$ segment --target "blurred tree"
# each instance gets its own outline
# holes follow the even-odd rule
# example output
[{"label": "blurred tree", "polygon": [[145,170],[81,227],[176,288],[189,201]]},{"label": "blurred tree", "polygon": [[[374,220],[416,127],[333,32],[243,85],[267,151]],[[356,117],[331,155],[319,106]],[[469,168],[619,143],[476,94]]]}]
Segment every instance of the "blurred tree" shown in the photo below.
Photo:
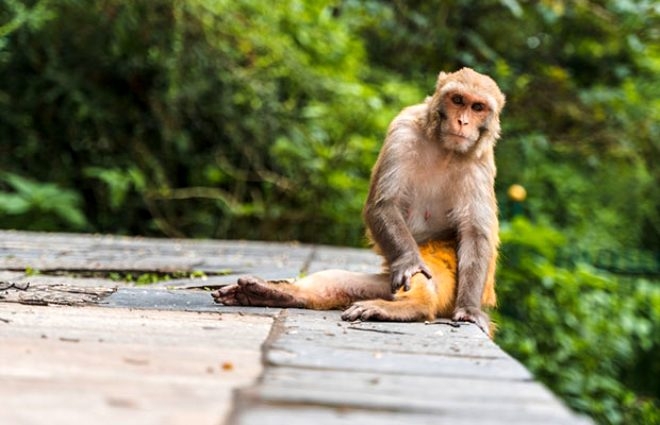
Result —
[{"label": "blurred tree", "polygon": [[496,315],[500,325],[496,341],[510,353],[520,359],[547,385],[565,398],[573,408],[589,414],[602,424],[660,424],[660,390],[656,380],[648,378],[660,374],[660,358],[656,355],[660,345],[660,287],[644,279],[626,281],[598,271],[586,264],[580,264],[574,269],[559,268],[556,263],[560,249],[566,245],[566,236],[551,227],[533,224],[520,217],[502,228],[502,261],[498,273],[499,308]]},{"label": "blurred tree", "polygon": [[504,135],[497,153],[499,170],[497,188],[501,198],[510,184],[521,183],[529,188],[529,213],[538,218],[547,218],[563,228],[570,229],[574,242],[586,245],[641,247],[660,251],[660,170],[651,163],[659,154],[660,116],[660,8],[656,2],[619,0],[597,1],[548,0],[536,2],[511,0],[461,1],[409,1],[345,0],[342,9],[346,15],[361,17],[354,20],[354,28],[363,35],[371,64],[432,87],[434,72],[468,66],[492,75],[507,94],[508,103],[503,116]]},{"label": "blurred tree", "polygon": [[[362,238],[360,212],[371,165],[386,123],[409,93],[421,96],[391,78],[381,80],[380,94],[359,78],[367,71],[362,44],[351,36],[347,25],[333,17],[332,10],[316,3],[280,2],[276,7],[265,1],[223,2],[144,1],[51,2],[49,12],[53,18],[32,29],[29,25],[4,40],[13,58],[2,63],[0,91],[7,107],[0,114],[0,135],[5,169],[80,191],[91,230],[143,234],[162,233],[172,236],[240,237],[267,239],[298,239],[360,245]],[[382,100],[391,92],[397,100]]]},{"label": "blurred tree", "polygon": [[[525,3],[514,0],[462,1],[344,1],[331,7],[317,2],[281,2],[274,8],[262,0],[234,2],[98,1],[19,2],[11,0],[0,11],[3,17],[0,101],[6,106],[0,113],[0,136],[5,142],[1,152],[21,161],[7,161],[4,169],[81,192],[89,230],[167,235],[293,239],[360,244],[362,231],[359,215],[369,171],[388,121],[402,105],[417,102],[432,89],[437,70],[470,66],[495,76],[509,96],[504,118],[505,136],[498,149],[499,177],[497,188],[502,197],[511,183],[523,183],[529,190],[528,212],[569,230],[575,244],[659,249],[660,225],[658,212],[660,173],[651,161],[658,153],[658,91],[658,7],[647,1],[568,2],[559,0]],[[400,83],[402,77],[416,85]]]},{"label": "blurred tree", "polygon": [[500,269],[502,343],[577,408],[605,423],[658,423],[659,388],[646,378],[660,369],[657,361],[659,304],[657,288],[645,280],[621,281],[580,264],[574,269],[558,268],[555,259],[562,248],[660,251],[660,168],[654,163],[660,152],[660,5],[652,0],[413,0],[271,1],[163,0],[3,0],[0,5],[0,219],[4,227],[198,237],[274,239],[359,245],[363,243],[360,213],[371,168],[389,121],[401,107],[421,101],[433,88],[437,71],[469,66],[493,76],[507,93],[503,139],[497,148],[498,194],[502,201],[512,183],[526,187],[525,211],[539,224],[504,223],[503,265]]}]

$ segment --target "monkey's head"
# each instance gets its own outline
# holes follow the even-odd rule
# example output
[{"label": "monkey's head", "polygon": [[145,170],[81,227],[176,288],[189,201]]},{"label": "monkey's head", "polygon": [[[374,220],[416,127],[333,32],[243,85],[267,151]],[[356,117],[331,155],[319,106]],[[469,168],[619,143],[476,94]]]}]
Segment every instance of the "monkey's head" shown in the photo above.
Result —
[{"label": "monkey's head", "polygon": [[505,103],[505,97],[492,79],[469,68],[464,68],[456,72],[450,73],[441,72],[438,77],[435,93],[427,102],[429,110],[427,131],[432,140],[436,140],[447,149],[461,153],[476,152],[477,156],[481,156],[486,150],[493,147],[500,134],[499,115]]}]

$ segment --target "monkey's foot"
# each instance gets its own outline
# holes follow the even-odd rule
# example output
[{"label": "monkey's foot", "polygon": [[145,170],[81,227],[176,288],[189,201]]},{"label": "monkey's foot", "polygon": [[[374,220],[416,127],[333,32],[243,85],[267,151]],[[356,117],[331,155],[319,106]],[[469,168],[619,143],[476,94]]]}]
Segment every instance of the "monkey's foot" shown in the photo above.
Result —
[{"label": "monkey's foot", "polygon": [[365,321],[389,321],[404,322],[424,320],[428,318],[428,314],[423,311],[419,311],[409,306],[405,306],[397,305],[396,301],[374,300],[354,302],[350,307],[343,312],[341,318],[346,321],[354,321],[358,320]]},{"label": "monkey's foot", "polygon": [[490,329],[490,320],[487,314],[477,308],[471,307],[465,308],[458,308],[455,310],[452,318],[454,321],[469,322],[476,324],[481,330],[489,336],[491,336]]},{"label": "monkey's foot", "polygon": [[288,284],[283,284],[280,289],[278,284],[270,283],[262,279],[252,276],[246,276],[238,279],[237,283],[219,289],[211,294],[215,302],[230,306],[251,306],[268,307],[303,308],[304,306],[302,302],[292,294],[285,289]]}]

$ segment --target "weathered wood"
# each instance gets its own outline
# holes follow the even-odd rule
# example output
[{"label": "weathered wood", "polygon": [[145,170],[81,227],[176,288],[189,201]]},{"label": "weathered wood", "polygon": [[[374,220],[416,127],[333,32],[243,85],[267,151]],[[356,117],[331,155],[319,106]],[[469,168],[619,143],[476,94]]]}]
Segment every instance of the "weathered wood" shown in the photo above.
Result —
[{"label": "weathered wood", "polygon": [[253,308],[220,306],[214,302],[208,291],[175,289],[171,290],[166,290],[158,288],[143,287],[141,288],[120,288],[115,292],[101,301],[98,305],[106,307],[141,309],[174,310],[179,311],[212,312],[234,313],[239,314],[274,316],[279,313],[281,309],[262,307],[264,308]]},{"label": "weathered wood", "polygon": [[68,285],[33,285],[24,290],[18,289],[8,289],[0,292],[0,301],[32,305],[40,305],[44,306],[53,304],[62,305],[84,305],[95,304],[114,291],[114,289],[103,287],[87,287]]},{"label": "weathered wood", "polygon": [[256,385],[240,392],[231,419],[232,424],[249,424],[304,423],[343,424],[353,420],[360,424],[407,423],[570,424],[589,423],[568,410],[521,365],[501,350],[474,325],[467,325],[457,328],[417,323],[341,323],[337,312],[313,312],[291,309],[281,316],[265,352],[267,365],[265,373]]},{"label": "weathered wood", "polygon": [[147,238],[133,238],[114,236],[37,233],[6,231],[0,231],[0,269],[17,271],[29,268],[42,271],[55,270],[154,271],[164,272],[185,271],[221,272],[235,274],[244,274],[260,268],[274,270],[291,269],[294,276],[299,272],[312,253],[313,247],[293,243],[287,244],[260,243],[244,241],[213,241],[179,240]]},{"label": "weathered wood", "polygon": [[[381,260],[369,250],[233,241],[194,241],[0,231],[0,403],[4,422],[70,424],[73,419],[81,423],[221,423],[231,407],[230,424],[399,424],[403,423],[500,424],[560,424],[591,423],[569,411],[520,364],[505,353],[472,324],[438,323],[348,323],[340,321],[339,312],[218,306],[206,291],[184,289],[233,283],[239,274],[255,274],[274,279],[288,278],[330,267],[378,273]],[[109,271],[160,272],[206,270],[207,280],[183,278],[140,287],[106,278]],[[56,306],[52,304],[105,306],[78,308]],[[48,304],[49,307],[24,306],[20,303]],[[261,370],[261,360],[266,366],[258,381],[253,380]],[[41,274],[24,273],[27,268],[41,270]],[[243,387],[232,401],[230,392]],[[260,345],[270,330],[266,345]],[[272,317],[279,317],[272,329]]]},{"label": "weathered wood", "polygon": [[272,318],[216,313],[188,313],[172,311],[109,309],[93,307],[79,308],[39,307],[0,303],[0,407],[3,423],[10,424],[148,424],[220,424],[230,408],[232,389],[251,383],[261,372],[260,347],[271,326]]},{"label": "weathered wood", "polygon": [[253,274],[268,279],[286,279],[327,268],[342,268],[356,271],[379,272],[381,261],[378,256],[367,250],[306,245],[295,243],[268,243],[245,241],[217,241],[120,237],[122,236],[37,233],[0,230],[0,270],[20,271],[31,269],[44,273],[59,271],[139,272],[186,272],[201,271],[211,275],[206,279],[179,279],[158,283],[162,287],[188,288],[225,285],[236,281],[238,275]]},{"label": "weathered wood", "polygon": [[65,305],[85,305],[96,304],[116,290],[117,285],[110,281],[101,279],[79,279],[45,276],[28,276],[18,272],[0,271],[0,301],[43,306],[52,304]]},{"label": "weathered wood", "polygon": [[465,411],[446,411],[439,413],[403,412],[398,411],[355,409],[347,406],[343,407],[301,405],[293,407],[286,405],[254,405],[245,401],[242,409],[244,413],[237,423],[245,425],[307,425],[311,424],[338,425],[440,425],[444,424],[457,425],[500,425],[504,424],[519,425],[562,425],[575,422],[570,419],[566,421],[561,418],[551,416],[547,417],[535,417],[533,422],[529,422],[529,417],[525,415],[521,416],[517,415],[515,411],[490,415],[473,406],[469,410],[466,406]]}]

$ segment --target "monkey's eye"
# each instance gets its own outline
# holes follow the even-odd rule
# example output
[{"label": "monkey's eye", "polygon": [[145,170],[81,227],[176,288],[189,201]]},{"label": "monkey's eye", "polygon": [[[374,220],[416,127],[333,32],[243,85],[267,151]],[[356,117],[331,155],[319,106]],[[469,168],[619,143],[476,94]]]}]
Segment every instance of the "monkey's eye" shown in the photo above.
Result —
[{"label": "monkey's eye", "polygon": [[475,103],[472,105],[472,109],[477,112],[483,111],[485,109],[485,105],[482,103]]},{"label": "monkey's eye", "polygon": [[459,95],[455,95],[451,97],[451,101],[455,104],[458,105],[462,105],[463,103],[463,97]]}]

